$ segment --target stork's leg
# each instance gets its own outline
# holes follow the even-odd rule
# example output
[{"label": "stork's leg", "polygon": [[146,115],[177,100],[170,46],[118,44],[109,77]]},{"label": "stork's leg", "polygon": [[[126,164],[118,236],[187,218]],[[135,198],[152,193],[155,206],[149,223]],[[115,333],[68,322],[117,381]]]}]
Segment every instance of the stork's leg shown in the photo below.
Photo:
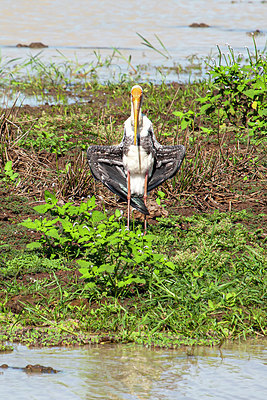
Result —
[{"label": "stork's leg", "polygon": [[[147,206],[147,190],[148,178],[148,174],[147,172],[145,176],[144,193],[144,201],[146,208]],[[146,234],[147,228],[147,217],[148,216],[144,215],[144,234]]]},{"label": "stork's leg", "polygon": [[131,196],[130,179],[130,173],[131,172],[127,171],[127,181],[128,191],[127,198],[128,206],[127,223],[127,227],[129,230],[130,222],[130,204]]}]

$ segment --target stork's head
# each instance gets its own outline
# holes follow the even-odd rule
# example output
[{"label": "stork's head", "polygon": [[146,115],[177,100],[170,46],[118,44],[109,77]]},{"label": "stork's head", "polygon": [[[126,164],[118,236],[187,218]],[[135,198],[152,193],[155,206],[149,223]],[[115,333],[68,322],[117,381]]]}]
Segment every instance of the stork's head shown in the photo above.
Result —
[{"label": "stork's head", "polygon": [[140,118],[139,118],[142,102],[143,93],[142,88],[138,85],[136,85],[132,87],[131,92],[131,100],[134,123],[134,145],[136,145],[137,141],[137,134],[138,126]]}]

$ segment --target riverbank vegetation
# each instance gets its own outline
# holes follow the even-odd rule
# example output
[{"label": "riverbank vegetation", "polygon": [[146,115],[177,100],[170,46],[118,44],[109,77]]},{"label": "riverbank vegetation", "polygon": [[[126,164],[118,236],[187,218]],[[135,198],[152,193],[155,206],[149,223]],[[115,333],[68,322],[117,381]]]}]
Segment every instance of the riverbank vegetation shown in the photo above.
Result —
[{"label": "riverbank vegetation", "polygon": [[[130,233],[125,228],[126,205],[92,178],[86,160],[86,149],[91,144],[114,144],[122,140],[123,124],[130,112],[129,99],[130,88],[138,78],[133,73],[119,83],[100,84],[93,74],[65,62],[64,67],[51,64],[44,66],[37,59],[28,63],[35,66],[26,77],[15,78],[2,68],[0,77],[2,88],[6,85],[25,94],[44,98],[43,105],[2,108],[0,112],[1,141],[0,146],[1,185],[0,238],[0,341],[18,341],[32,345],[46,345],[121,342],[133,341],[153,346],[170,346],[201,344],[220,344],[223,340],[266,335],[266,165],[267,102],[266,93],[267,54],[259,54],[255,46],[255,54],[248,54],[247,60],[237,58],[230,47],[228,57],[219,52],[218,60],[209,66],[208,79],[186,84],[179,83],[143,84],[145,96],[143,111],[153,122],[156,137],[163,144],[184,144],[187,149],[186,157],[179,174],[150,195],[149,206],[150,213],[148,234],[143,236],[142,216],[135,211]],[[54,97],[54,105],[45,104],[47,95]]]}]

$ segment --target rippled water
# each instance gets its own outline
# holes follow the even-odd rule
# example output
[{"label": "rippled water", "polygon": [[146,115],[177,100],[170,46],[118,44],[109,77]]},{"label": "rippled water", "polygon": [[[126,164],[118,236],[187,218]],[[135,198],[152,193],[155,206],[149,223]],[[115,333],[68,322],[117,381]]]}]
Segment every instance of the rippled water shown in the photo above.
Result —
[{"label": "rippled water", "polygon": [[0,365],[4,363],[14,367],[24,367],[28,364],[39,364],[52,367],[60,372],[56,374],[27,374],[21,370],[15,369],[0,369],[0,398],[7,400],[27,400],[31,399],[40,400],[44,399],[55,400],[87,400],[91,399],[114,400],[175,400],[179,399],[196,400],[214,399],[219,400],[265,400],[267,396],[267,358],[266,339],[242,344],[227,344],[222,349],[212,348],[195,348],[193,355],[188,355],[185,349],[172,351],[160,350],[151,350],[136,346],[115,346],[105,345],[96,347],[68,349],[64,348],[38,349],[30,350],[23,346],[17,346],[14,352],[9,354],[0,354]]},{"label": "rippled water", "polygon": [[[99,49],[104,59],[111,52],[110,47],[115,47],[121,50],[124,56],[132,55],[132,61],[134,65],[150,63],[154,65],[166,64],[170,66],[174,63],[185,64],[185,57],[195,54],[199,56],[206,56],[212,52],[217,55],[216,44],[220,45],[223,50],[228,50],[224,44],[228,43],[238,52],[245,52],[245,46],[253,49],[253,41],[246,33],[258,29],[263,34],[257,37],[257,44],[260,50],[266,45],[267,23],[267,2],[262,0],[196,0],[192,1],[182,0],[168,0],[156,2],[151,0],[122,1],[100,0],[75,0],[44,0],[40,1],[20,0],[1,0],[0,46],[2,57],[26,57],[37,54],[41,51],[15,47],[17,43],[28,43],[40,41],[50,46],[42,51],[42,58],[59,60],[58,48],[66,57],[72,59],[76,58],[81,62],[87,62],[96,59],[93,50]],[[136,35],[137,31],[159,48],[160,46],[153,34],[157,34],[167,48],[172,58],[167,60],[156,52],[141,44],[142,40]],[[209,24],[210,28],[190,28],[189,25],[195,22]],[[126,70],[127,64],[121,59],[116,61],[118,69]]]}]

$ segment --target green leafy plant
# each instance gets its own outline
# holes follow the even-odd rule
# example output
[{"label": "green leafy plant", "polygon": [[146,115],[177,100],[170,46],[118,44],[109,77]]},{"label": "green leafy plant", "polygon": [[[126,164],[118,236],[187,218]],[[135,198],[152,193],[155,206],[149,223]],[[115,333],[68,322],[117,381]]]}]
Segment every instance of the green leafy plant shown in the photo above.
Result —
[{"label": "green leafy plant", "polygon": [[167,195],[163,192],[159,190],[158,191],[157,193],[158,197],[156,199],[157,204],[162,206],[164,207],[163,201],[164,203],[164,199],[166,196]]},{"label": "green leafy plant", "polygon": [[12,161],[10,160],[9,162],[8,160],[4,167],[4,174],[3,181],[7,183],[16,183],[17,186],[20,183],[21,179],[19,178],[19,174],[13,171],[12,166]]},{"label": "green leafy plant", "polygon": [[194,117],[195,113],[191,110],[186,111],[188,112],[176,111],[175,111],[172,113],[180,119],[180,122],[181,130],[184,130],[192,128],[193,130],[194,126]]},{"label": "green leafy plant", "polygon": [[[153,235],[142,236],[141,231],[137,230],[136,232],[129,231],[124,227],[114,231],[110,234],[107,234],[107,226],[99,226],[97,230],[98,240],[98,253],[87,256],[90,261],[79,260],[78,263],[81,267],[80,271],[85,279],[89,280],[88,287],[102,286],[103,290],[108,293],[112,293],[116,297],[129,291],[129,286],[135,284],[140,284],[147,287],[151,281],[153,270],[166,261],[163,255],[154,253],[152,249],[152,245]],[[112,221],[112,228],[116,225],[118,229],[120,226]],[[103,249],[109,249],[104,258]],[[99,248],[103,251],[99,255]]]},{"label": "green leafy plant", "polygon": [[[200,111],[200,115],[214,115],[220,125],[227,120],[234,124],[245,127],[250,137],[254,138],[266,136],[267,128],[267,102],[266,93],[267,87],[266,83],[267,63],[265,58],[258,53],[255,42],[255,55],[254,57],[249,54],[249,58],[248,62],[244,64],[238,59],[236,59],[232,48],[229,47],[229,58],[223,57],[219,48],[219,63],[209,66],[209,72],[211,80],[209,89],[204,97],[197,98],[201,105]],[[224,58],[225,64],[222,63]]]},{"label": "green leafy plant", "polygon": [[43,251],[48,256],[53,259],[61,256],[75,258],[81,269],[82,276],[87,282],[86,288],[96,288],[115,296],[126,295],[130,288],[137,285],[149,286],[153,272],[156,268],[172,268],[173,264],[162,255],[155,252],[152,247],[153,235],[143,235],[140,230],[130,231],[124,226],[119,210],[109,217],[105,214],[95,209],[96,205],[94,196],[79,206],[74,206],[71,202],[59,207],[55,194],[45,191],[46,204],[34,207],[35,211],[44,214],[49,211],[52,216],[34,220],[28,219],[20,224],[30,229],[34,229],[42,233],[41,239],[35,242],[30,243],[27,247],[32,250],[38,249]]}]

